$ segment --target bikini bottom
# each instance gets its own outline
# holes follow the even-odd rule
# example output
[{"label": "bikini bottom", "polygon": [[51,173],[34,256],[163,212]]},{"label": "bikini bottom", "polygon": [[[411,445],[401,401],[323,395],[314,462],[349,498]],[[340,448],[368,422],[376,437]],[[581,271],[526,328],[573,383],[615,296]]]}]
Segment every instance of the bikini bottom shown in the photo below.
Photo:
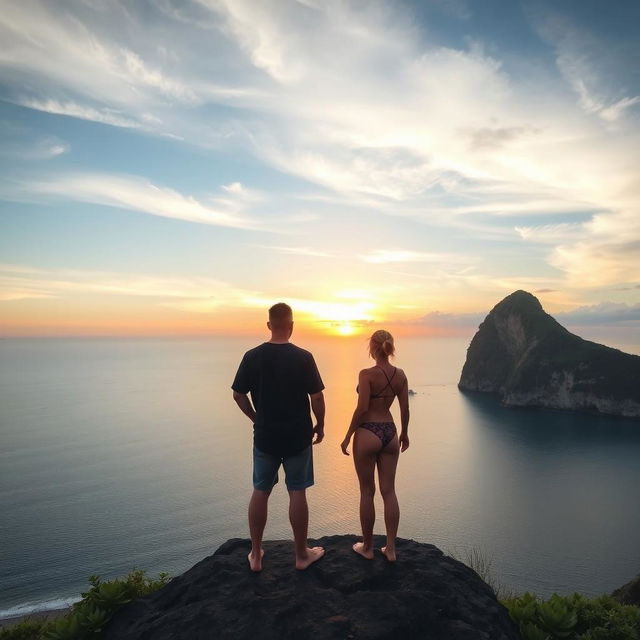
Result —
[{"label": "bikini bottom", "polygon": [[396,427],[394,422],[366,422],[358,425],[358,428],[363,428],[368,430],[375,434],[382,441],[382,448],[386,447],[389,444],[396,434]]}]

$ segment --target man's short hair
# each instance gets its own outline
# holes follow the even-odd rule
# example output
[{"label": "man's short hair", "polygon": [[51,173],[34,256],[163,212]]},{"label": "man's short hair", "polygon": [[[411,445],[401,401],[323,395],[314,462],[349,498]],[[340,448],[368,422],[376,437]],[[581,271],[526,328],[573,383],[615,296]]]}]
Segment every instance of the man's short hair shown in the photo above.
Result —
[{"label": "man's short hair", "polygon": [[291,307],[285,303],[281,302],[273,305],[269,310],[269,322],[271,323],[272,327],[278,330],[287,328],[293,319],[293,315]]}]

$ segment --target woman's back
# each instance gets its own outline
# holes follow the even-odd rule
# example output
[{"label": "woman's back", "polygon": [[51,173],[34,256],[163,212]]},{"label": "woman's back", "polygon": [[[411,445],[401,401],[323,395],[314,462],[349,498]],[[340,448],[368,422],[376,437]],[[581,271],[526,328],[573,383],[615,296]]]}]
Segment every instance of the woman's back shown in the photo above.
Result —
[{"label": "woman's back", "polygon": [[[376,365],[361,372],[365,375],[360,379],[368,384],[368,408],[366,413],[363,417],[363,421],[391,421],[390,408],[395,397],[399,396],[407,381],[404,371],[388,364],[384,366]],[[362,390],[365,394],[367,391],[364,387]]]}]

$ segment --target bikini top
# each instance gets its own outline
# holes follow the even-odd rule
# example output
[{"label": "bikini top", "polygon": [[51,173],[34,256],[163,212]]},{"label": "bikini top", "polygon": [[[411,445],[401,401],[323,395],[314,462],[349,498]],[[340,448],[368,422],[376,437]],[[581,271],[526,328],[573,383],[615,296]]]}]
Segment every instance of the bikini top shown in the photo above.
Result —
[{"label": "bikini top", "polygon": [[[378,392],[374,394],[370,394],[370,399],[385,398],[389,397],[393,398],[396,394],[393,390],[391,383],[397,371],[397,367],[395,367],[391,377],[387,376],[386,372],[381,367],[377,367],[382,371],[388,383]],[[393,393],[385,395],[382,393],[388,388],[390,388]],[[356,388],[356,392],[359,392],[359,384]]]}]

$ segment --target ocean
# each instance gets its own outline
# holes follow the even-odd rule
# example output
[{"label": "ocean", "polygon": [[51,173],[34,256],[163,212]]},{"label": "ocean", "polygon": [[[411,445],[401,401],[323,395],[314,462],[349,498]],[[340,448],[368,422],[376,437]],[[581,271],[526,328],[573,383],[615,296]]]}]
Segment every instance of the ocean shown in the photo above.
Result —
[{"label": "ocean", "polygon": [[[124,575],[134,567],[178,575],[232,537],[247,537],[246,510],[251,488],[251,426],[232,400],[230,385],[243,352],[258,342],[245,338],[27,338],[0,340],[0,618],[57,607],[78,598],[93,573],[107,579]],[[506,588],[546,595],[576,591],[591,595],[609,592],[640,573],[640,505],[640,422],[611,417],[502,407],[492,398],[463,394],[456,387],[470,338],[399,338],[396,364],[406,371],[411,389],[410,449],[399,460],[397,487],[401,510],[400,536],[436,545],[460,557],[477,550],[492,563],[492,574]],[[369,365],[365,338],[298,339],[293,342],[313,351],[326,386],[327,416],[325,441],[315,448],[316,485],[309,491],[310,537],[358,532],[358,489],[352,460],[338,449],[355,405],[358,370]],[[282,481],[272,493],[266,539],[291,538]],[[384,533],[380,498],[376,533]]]}]

